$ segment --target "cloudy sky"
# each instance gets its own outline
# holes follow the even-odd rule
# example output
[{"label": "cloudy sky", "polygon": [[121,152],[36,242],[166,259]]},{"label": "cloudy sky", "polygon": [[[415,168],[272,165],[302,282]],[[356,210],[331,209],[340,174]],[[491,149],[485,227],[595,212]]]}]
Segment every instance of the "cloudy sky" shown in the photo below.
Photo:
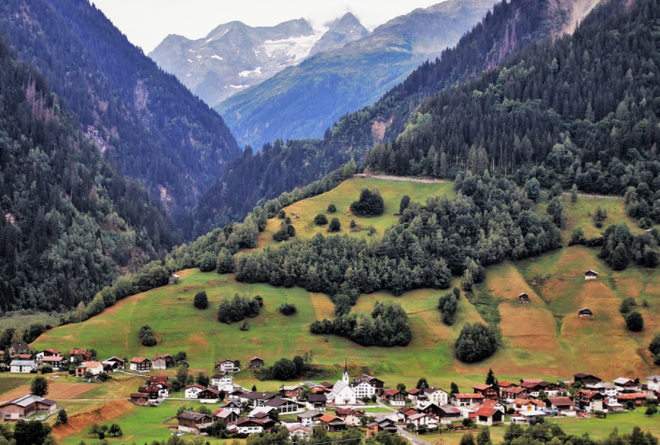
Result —
[{"label": "cloudy sky", "polygon": [[207,0],[91,0],[131,41],[147,53],[154,49],[168,34],[177,34],[196,39],[203,37],[217,25],[236,20],[241,21],[251,26],[272,26],[287,20],[304,17],[319,25],[338,17],[349,11],[356,15],[367,28],[372,29],[392,18],[409,12],[418,7],[425,7],[442,2],[444,0],[411,0],[405,1],[377,0]]}]

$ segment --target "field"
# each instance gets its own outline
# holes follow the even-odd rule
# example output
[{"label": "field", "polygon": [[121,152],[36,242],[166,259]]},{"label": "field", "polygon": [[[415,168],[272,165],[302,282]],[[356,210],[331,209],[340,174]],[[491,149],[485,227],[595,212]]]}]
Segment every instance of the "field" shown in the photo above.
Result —
[{"label": "field", "polygon": [[[395,300],[409,313],[414,338],[408,347],[362,347],[339,337],[310,335],[309,323],[333,316],[333,305],[327,295],[307,292],[299,288],[277,288],[266,285],[248,285],[236,282],[233,276],[189,270],[180,272],[181,282],[125,299],[103,313],[83,323],[59,327],[44,334],[32,345],[36,349],[52,347],[65,351],[73,347],[96,348],[101,359],[114,355],[128,358],[186,351],[193,371],[211,373],[214,361],[226,357],[246,363],[251,356],[259,355],[270,365],[279,358],[308,353],[326,371],[322,379],[333,381],[340,376],[344,358],[348,359],[351,375],[371,371],[392,387],[401,382],[411,388],[421,376],[434,385],[447,388],[455,381],[461,390],[470,391],[471,385],[482,380],[490,367],[500,380],[517,380],[525,376],[564,381],[577,371],[591,372],[609,380],[621,376],[641,377],[657,372],[645,348],[656,331],[660,331],[660,272],[632,266],[621,272],[612,272],[598,257],[598,250],[575,245],[520,262],[507,262],[487,268],[487,281],[477,286],[469,299],[462,293],[454,326],[444,326],[436,309],[438,298],[448,291],[421,289],[396,297],[386,292],[360,296],[354,312],[370,312],[376,301]],[[406,194],[418,202],[437,194],[453,195],[452,184],[402,182],[370,178],[349,180],[328,193],[292,205],[284,209],[296,227],[297,236],[306,238],[326,229],[315,226],[312,220],[317,213],[326,213],[328,204],[335,203],[344,233],[367,237],[367,227],[374,226],[377,238],[396,221],[400,197]],[[503,344],[497,354],[484,362],[467,365],[454,360],[454,343],[463,324],[481,321],[494,323],[503,333]],[[564,196],[568,217],[565,239],[579,226],[588,238],[599,234],[591,219],[596,207],[606,208],[609,216],[604,225],[625,222],[638,234],[635,222],[625,216],[622,200],[580,197],[576,204]],[[158,409],[135,408],[119,418],[125,433],[132,431],[140,439],[166,438],[167,430],[161,423],[176,411],[176,401],[169,401]],[[239,331],[240,323],[229,325],[217,323],[215,311],[220,300],[236,295],[262,296],[265,304],[259,316],[249,320],[249,331]],[[348,208],[362,187],[378,187],[385,199],[385,215],[366,219],[353,218]],[[617,308],[625,297],[635,297],[647,324],[641,334],[629,333]],[[247,387],[257,386],[259,390],[276,390],[282,382],[259,382],[250,370],[237,374],[235,382]],[[158,345],[152,348],[140,347],[137,332],[148,323],[156,334]],[[282,221],[274,217],[260,237],[260,247],[272,244],[272,235]],[[193,308],[192,299],[202,289],[209,295],[210,309],[202,311]],[[298,313],[286,318],[277,309],[284,302],[296,304]],[[71,407],[85,414],[100,409],[92,402],[86,408],[71,400]],[[592,319],[578,319],[577,310],[587,306],[595,312]],[[595,269],[601,273],[597,281],[584,281],[585,270]],[[128,384],[116,387],[113,393],[126,395],[135,389]],[[98,388],[85,394],[93,399],[102,398],[107,390]],[[518,304],[519,293],[529,293],[530,304]],[[63,443],[78,443],[85,435],[73,434]],[[349,233],[349,220],[355,219],[359,229]],[[578,429],[584,420],[564,427]],[[601,422],[610,430],[610,419]]]}]

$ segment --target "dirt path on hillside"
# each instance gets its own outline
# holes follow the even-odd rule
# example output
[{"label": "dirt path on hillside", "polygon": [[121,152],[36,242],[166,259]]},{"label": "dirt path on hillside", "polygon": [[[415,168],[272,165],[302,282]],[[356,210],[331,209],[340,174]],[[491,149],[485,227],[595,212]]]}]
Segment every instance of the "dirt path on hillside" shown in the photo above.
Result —
[{"label": "dirt path on hillside", "polygon": [[53,428],[53,434],[58,444],[62,438],[67,437],[82,431],[86,428],[95,423],[103,423],[114,419],[123,415],[134,408],[135,406],[127,400],[114,400],[107,402],[101,401],[102,405],[81,413],[69,417],[68,423]]}]

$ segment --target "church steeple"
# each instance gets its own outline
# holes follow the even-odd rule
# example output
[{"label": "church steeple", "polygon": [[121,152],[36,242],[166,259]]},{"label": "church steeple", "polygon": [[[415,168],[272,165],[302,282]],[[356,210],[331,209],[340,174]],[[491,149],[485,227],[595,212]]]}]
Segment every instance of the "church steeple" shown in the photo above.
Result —
[{"label": "church steeple", "polygon": [[344,383],[349,384],[350,380],[349,381],[349,376],[347,363],[347,359],[345,357],[345,365],[342,380]]}]

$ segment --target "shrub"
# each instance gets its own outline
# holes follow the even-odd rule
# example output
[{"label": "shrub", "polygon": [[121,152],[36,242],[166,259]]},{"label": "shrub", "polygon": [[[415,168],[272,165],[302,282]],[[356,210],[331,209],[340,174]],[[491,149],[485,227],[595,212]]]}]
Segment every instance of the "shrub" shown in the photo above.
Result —
[{"label": "shrub", "polygon": [[328,223],[327,218],[324,214],[317,214],[314,219],[314,223],[317,225],[324,225]]},{"label": "shrub", "polygon": [[327,208],[327,212],[330,213],[335,213],[337,210],[335,204],[329,204]]},{"label": "shrub", "polygon": [[138,334],[140,340],[142,345],[147,347],[156,346],[157,342],[155,335],[152,329],[149,325],[144,325],[140,330]]},{"label": "shrub", "polygon": [[53,371],[53,370],[52,366],[48,364],[44,364],[41,368],[41,373],[43,374],[52,373]]},{"label": "shrub", "polygon": [[384,210],[384,201],[378,189],[374,189],[371,191],[365,188],[361,192],[359,200],[352,203],[350,207],[351,211],[358,216],[365,217],[378,216],[383,214]]},{"label": "shrub", "polygon": [[632,309],[632,308],[636,307],[636,302],[634,298],[627,298],[622,301],[622,302],[619,309],[621,314],[628,314]]},{"label": "shrub", "polygon": [[195,295],[193,303],[195,308],[203,310],[208,308],[208,299],[207,295],[205,291],[200,291]]},{"label": "shrub", "polygon": [[279,308],[279,312],[286,316],[294,314],[297,312],[297,307],[293,304],[287,303],[283,303]]},{"label": "shrub", "polygon": [[644,324],[644,320],[640,312],[634,311],[629,313],[626,317],[626,325],[629,330],[633,332],[639,332],[643,330]]},{"label": "shrub", "polygon": [[472,363],[480,361],[491,356],[497,351],[499,338],[499,334],[493,327],[484,325],[480,323],[476,323],[472,325],[466,324],[462,329],[456,342],[456,350],[457,358],[462,361],[468,363]]},{"label": "shrub", "polygon": [[249,331],[249,325],[247,320],[245,320],[242,325],[240,329],[242,331]]},{"label": "shrub", "polygon": [[243,320],[249,317],[253,317],[259,314],[260,308],[263,304],[263,299],[259,296],[250,299],[246,296],[241,298],[238,294],[235,294],[232,300],[224,299],[220,304],[218,310],[218,321],[224,323],[229,324]]},{"label": "shrub", "polygon": [[453,324],[455,316],[457,309],[457,301],[455,296],[452,292],[443,296],[439,298],[438,308],[441,313],[441,317],[444,324],[450,326]]},{"label": "shrub", "polygon": [[282,209],[280,209],[277,216],[280,219],[284,219],[286,216],[286,212]]},{"label": "shrub", "polygon": [[332,219],[329,226],[328,231],[332,233],[339,232],[341,228],[341,226],[340,222],[338,218],[332,218]]},{"label": "shrub", "polygon": [[656,334],[653,339],[649,345],[649,350],[653,355],[657,355],[660,354],[660,334]]},{"label": "shrub", "polygon": [[349,226],[352,230],[353,229],[357,227],[356,221],[352,219],[350,222]]},{"label": "shrub", "polygon": [[404,212],[408,207],[410,203],[410,197],[407,195],[405,195],[401,198],[400,203],[399,210],[399,214],[403,214]]}]

